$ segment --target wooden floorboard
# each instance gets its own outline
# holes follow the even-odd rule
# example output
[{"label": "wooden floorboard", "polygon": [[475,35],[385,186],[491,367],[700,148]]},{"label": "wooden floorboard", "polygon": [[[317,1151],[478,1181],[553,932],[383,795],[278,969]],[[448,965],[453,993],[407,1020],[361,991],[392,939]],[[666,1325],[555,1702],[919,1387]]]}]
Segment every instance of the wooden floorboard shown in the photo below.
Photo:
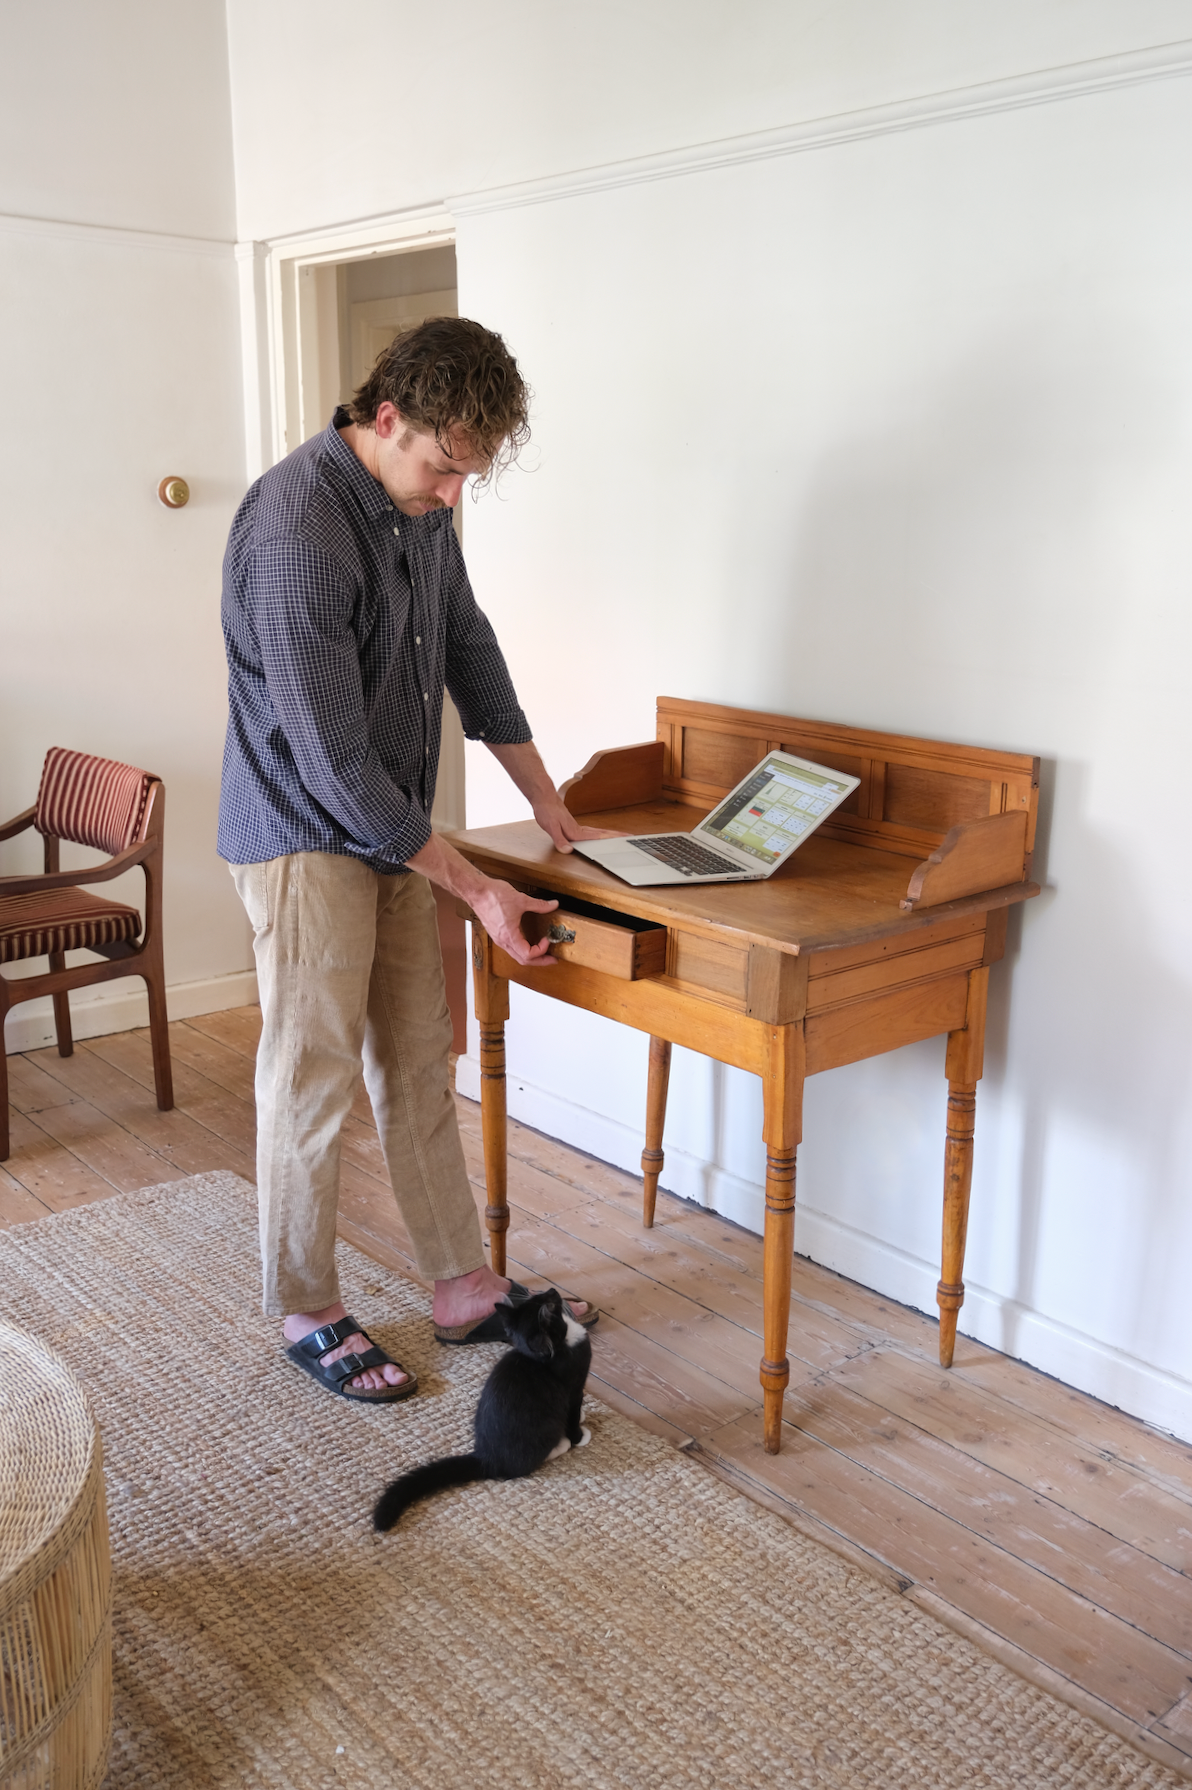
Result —
[{"label": "wooden floorboard", "polygon": [[[939,1369],[935,1321],[797,1257],[794,1266],[783,1453],[768,1457],[761,1446],[760,1386],[762,1239],[662,1193],[653,1230],[642,1230],[638,1178],[512,1122],[509,1127],[510,1268],[529,1285],[556,1284],[599,1303],[603,1315],[594,1335],[593,1392],[807,1534],[829,1545],[1006,1662],[1192,1778],[1192,1448],[962,1336],[951,1372]],[[225,1166],[252,1179],[254,1154],[253,1074],[260,1013],[248,1007],[171,1025],[176,1108],[157,1112],[148,1033],[138,1031],[82,1042],[69,1059],[48,1048],[9,1058],[13,1152],[0,1169],[0,1226],[21,1223],[117,1192]],[[343,1135],[340,1234],[382,1264],[420,1280],[361,1085]],[[478,1207],[486,1201],[478,1108],[457,1101],[466,1163]]]}]

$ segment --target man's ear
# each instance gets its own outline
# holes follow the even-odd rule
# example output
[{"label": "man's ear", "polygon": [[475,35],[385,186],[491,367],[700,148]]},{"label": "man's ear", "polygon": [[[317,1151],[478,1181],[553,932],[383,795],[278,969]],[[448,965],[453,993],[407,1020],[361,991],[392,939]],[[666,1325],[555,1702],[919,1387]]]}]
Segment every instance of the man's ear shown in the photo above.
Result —
[{"label": "man's ear", "polygon": [[386,400],[379,405],[373,426],[378,438],[386,440],[402,434],[407,428],[406,422],[400,411],[394,404]]}]

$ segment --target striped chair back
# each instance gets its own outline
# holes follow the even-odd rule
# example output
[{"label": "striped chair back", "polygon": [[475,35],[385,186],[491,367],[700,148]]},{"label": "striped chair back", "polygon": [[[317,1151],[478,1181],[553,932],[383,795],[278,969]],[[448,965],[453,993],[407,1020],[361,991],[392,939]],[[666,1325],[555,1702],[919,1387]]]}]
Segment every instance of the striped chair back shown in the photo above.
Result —
[{"label": "striped chair back", "polygon": [[47,753],[36,804],[35,827],[42,834],[116,853],[137,841],[153,774],[125,764],[66,749],[53,748]]}]

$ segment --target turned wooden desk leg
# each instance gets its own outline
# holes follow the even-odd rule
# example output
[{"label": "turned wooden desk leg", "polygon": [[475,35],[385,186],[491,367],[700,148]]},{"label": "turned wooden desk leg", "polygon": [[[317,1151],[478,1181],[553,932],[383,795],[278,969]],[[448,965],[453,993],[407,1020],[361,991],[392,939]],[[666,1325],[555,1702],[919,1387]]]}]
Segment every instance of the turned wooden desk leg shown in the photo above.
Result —
[{"label": "turned wooden desk leg", "polygon": [[963,1275],[973,1162],[976,1086],[983,1072],[983,1049],[989,969],[983,966],[970,973],[966,1028],[949,1034],[946,1061],[949,1091],[944,1173],[941,1274],[936,1297],[940,1312],[939,1360],[948,1369],[953,1363],[958,1316],[965,1294]]},{"label": "turned wooden desk leg", "polygon": [[764,1397],[764,1448],[771,1455],[780,1452],[783,1402],[790,1371],[786,1351],[790,1309],[795,1205],[796,1150],[801,1138],[801,1117],[804,1070],[804,1036],[802,1023],[769,1027],[769,1062],[764,1077],[764,1139],[767,1149],[763,1279],[763,1355],[759,1373]]},{"label": "turned wooden desk leg", "polygon": [[659,1177],[664,1165],[663,1138],[672,1047],[670,1041],[651,1035],[649,1045],[649,1056],[645,1142],[641,1160],[643,1179],[643,1224],[646,1229],[653,1226]]},{"label": "turned wooden desk leg", "polygon": [[509,1015],[509,983],[492,972],[492,942],[481,925],[472,921],[472,952],[475,1010],[480,1029],[481,1111],[487,1199],[485,1218],[490,1241],[490,1265],[495,1274],[506,1274],[506,1233],[508,1229],[507,1174],[506,1078],[504,1024]]},{"label": "turned wooden desk leg", "polygon": [[939,1358],[943,1368],[952,1366],[955,1344],[958,1313],[964,1301],[963,1272],[972,1171],[976,1094],[975,1084],[964,1084],[950,1079],[945,1157],[942,1241],[942,1270],[936,1296],[940,1312]]}]

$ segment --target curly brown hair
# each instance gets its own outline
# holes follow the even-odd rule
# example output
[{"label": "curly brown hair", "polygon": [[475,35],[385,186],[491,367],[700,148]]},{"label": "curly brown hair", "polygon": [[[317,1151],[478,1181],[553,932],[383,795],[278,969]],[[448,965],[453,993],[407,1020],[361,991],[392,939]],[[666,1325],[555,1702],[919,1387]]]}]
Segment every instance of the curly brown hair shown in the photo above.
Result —
[{"label": "curly brown hair", "polygon": [[528,413],[531,394],[502,338],[470,319],[435,317],[399,334],[378,358],[367,380],[357,391],[347,410],[353,423],[372,428],[381,404],[390,401],[413,428],[433,431],[438,447],[450,456],[458,458],[461,444],[488,463],[485,478],[513,463],[530,436]]}]

